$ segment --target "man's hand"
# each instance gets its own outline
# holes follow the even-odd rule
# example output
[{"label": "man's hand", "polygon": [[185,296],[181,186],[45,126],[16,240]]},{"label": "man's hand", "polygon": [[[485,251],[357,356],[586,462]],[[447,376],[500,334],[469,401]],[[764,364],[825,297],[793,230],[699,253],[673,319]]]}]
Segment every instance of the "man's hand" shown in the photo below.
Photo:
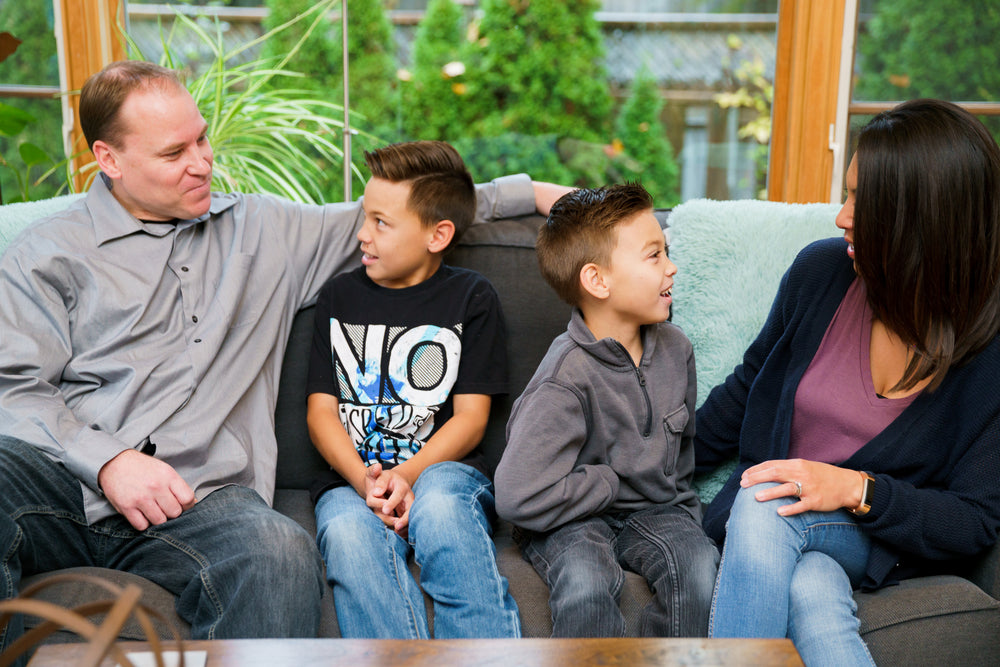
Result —
[{"label": "man's hand", "polygon": [[386,525],[390,527],[402,537],[406,537],[408,526],[408,516],[414,497],[409,481],[395,469],[383,470],[381,464],[374,464],[367,469],[365,482],[366,492],[366,503]]},{"label": "man's hand", "polygon": [[553,204],[561,197],[565,194],[574,190],[576,188],[546,182],[532,181],[532,184],[535,196],[536,210],[540,214],[547,217]]},{"label": "man's hand", "polygon": [[143,531],[151,525],[158,525],[178,516],[195,504],[195,495],[189,486],[169,464],[135,450],[130,449],[122,452],[106,463],[98,473],[98,482],[106,497],[116,510],[123,515],[136,530]]}]

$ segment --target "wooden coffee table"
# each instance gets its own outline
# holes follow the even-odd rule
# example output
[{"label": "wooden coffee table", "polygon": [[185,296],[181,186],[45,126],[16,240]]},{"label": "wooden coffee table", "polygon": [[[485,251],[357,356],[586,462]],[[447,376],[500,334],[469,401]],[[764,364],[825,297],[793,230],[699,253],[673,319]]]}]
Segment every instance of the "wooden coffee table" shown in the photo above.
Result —
[{"label": "wooden coffee table", "polygon": [[[354,667],[394,666],[423,667],[491,666],[500,667],[585,667],[591,665],[633,667],[675,665],[772,665],[803,666],[802,662],[790,640],[618,638],[613,639],[421,640],[291,639],[188,641],[184,644],[186,651],[203,651],[207,653],[206,667],[260,667],[338,665]],[[53,644],[40,647],[28,667],[61,667],[78,663],[84,652],[86,644]],[[148,650],[147,643],[122,644],[126,651]]]}]

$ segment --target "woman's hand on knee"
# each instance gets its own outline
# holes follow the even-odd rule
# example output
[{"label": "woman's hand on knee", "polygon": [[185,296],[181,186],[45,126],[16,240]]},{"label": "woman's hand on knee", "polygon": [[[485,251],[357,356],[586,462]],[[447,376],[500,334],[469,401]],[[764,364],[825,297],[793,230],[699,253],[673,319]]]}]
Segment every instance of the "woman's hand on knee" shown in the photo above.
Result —
[{"label": "woman's hand on knee", "polygon": [[798,497],[798,502],[780,506],[777,511],[784,517],[808,511],[834,511],[841,508],[853,508],[859,505],[863,482],[862,476],[856,471],[818,462],[801,459],[767,461],[747,469],[742,475],[740,485],[745,488],[768,482],[777,483],[754,493],[755,499],[762,502],[784,497]]}]

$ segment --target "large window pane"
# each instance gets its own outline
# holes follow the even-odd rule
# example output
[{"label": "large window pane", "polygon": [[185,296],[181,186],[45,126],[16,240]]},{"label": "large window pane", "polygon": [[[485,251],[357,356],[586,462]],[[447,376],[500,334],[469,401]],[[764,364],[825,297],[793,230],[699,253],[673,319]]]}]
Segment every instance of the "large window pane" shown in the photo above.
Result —
[{"label": "large window pane", "polygon": [[[13,53],[0,63],[0,82],[7,94],[0,95],[0,103],[18,110],[14,113],[0,106],[0,117],[14,123],[0,125],[0,152],[3,162],[0,166],[0,191],[4,203],[20,200],[25,196],[36,198],[51,196],[62,182],[61,174],[37,183],[38,178],[65,156],[61,137],[62,115],[60,101],[49,94],[38,98],[38,92],[10,89],[23,86],[59,87],[59,79],[51,0],[0,0],[0,30],[7,32],[20,42]],[[22,117],[18,111],[28,115]]]},{"label": "large window pane", "polygon": [[[1000,51],[997,47],[997,36],[1000,32],[1000,0],[989,0],[973,3],[962,0],[861,0],[855,66],[854,102],[892,102],[923,97],[933,97],[959,102],[1000,102]],[[1000,138],[1000,115],[982,115],[981,119],[996,137]],[[857,131],[872,115],[851,116],[852,144]]]},{"label": "large window pane", "polygon": [[[538,178],[585,186],[625,180],[642,180],[661,207],[694,197],[737,198],[762,196],[765,180],[776,35],[777,0],[534,0],[526,4],[503,0],[351,0],[352,126],[361,133],[354,138],[354,162],[360,162],[361,151],[376,144],[419,138],[441,138],[458,145],[478,180],[523,169]],[[262,33],[261,17],[282,15],[314,4],[304,0],[194,0],[170,3],[129,0],[129,33],[146,59],[158,60],[162,53],[161,37],[169,34],[177,62],[194,71],[210,57],[195,35],[177,28],[170,5],[205,5],[200,25],[213,33],[218,25],[228,46],[248,43]],[[340,18],[337,11],[294,65],[325,100],[340,102]],[[330,168],[329,198],[336,199],[341,170]],[[247,50],[239,58],[258,58],[261,49]]]}]

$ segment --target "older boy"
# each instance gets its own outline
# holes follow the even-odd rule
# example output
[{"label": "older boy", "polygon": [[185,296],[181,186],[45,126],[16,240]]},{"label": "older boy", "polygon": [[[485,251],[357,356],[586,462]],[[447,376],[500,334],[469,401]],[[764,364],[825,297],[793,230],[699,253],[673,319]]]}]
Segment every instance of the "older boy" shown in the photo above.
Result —
[{"label": "older boy", "polygon": [[573,191],[557,201],[539,234],[537,248],[541,273],[562,299],[574,306],[567,332],[556,338],[513,410],[507,428],[508,445],[496,472],[498,514],[523,529],[522,551],[549,586],[554,636],[622,636],[626,630],[618,604],[625,568],[643,575],[655,596],[641,614],[639,633],[644,636],[705,636],[718,558],[716,547],[700,528],[700,501],[692,489],[695,368],[691,344],[678,328],[668,322],[675,265],[667,257],[663,233],[653,213],[649,195],[639,184]]},{"label": "older boy", "polygon": [[[475,210],[474,184],[458,153],[444,142],[413,142],[389,146],[365,155],[372,173],[363,202],[365,220],[359,234],[364,267],[334,278],[320,291],[308,392],[308,424],[316,447],[332,468],[314,487],[319,546],[325,560],[343,637],[429,638],[421,585],[434,601],[434,635],[439,638],[520,636],[517,607],[497,566],[491,535],[495,515],[492,483],[477,447],[486,428],[492,394],[506,392],[507,376],[504,325],[497,295],[487,280],[475,272],[443,265],[442,255],[472,221]],[[420,565],[421,587],[412,579],[406,565],[411,549]]]}]

